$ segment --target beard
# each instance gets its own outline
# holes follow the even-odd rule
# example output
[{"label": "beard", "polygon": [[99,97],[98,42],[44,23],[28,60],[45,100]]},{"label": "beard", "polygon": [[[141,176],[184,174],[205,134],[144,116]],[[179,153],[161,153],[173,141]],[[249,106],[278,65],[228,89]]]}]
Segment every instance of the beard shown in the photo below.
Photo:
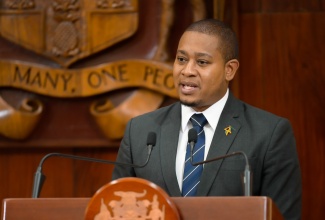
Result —
[{"label": "beard", "polygon": [[181,99],[179,100],[181,104],[185,106],[190,107],[196,111],[199,112],[201,112],[205,110],[211,106],[212,105],[206,104],[204,104],[203,100],[190,101],[186,100],[181,100]]},{"label": "beard", "polygon": [[199,105],[199,103],[197,102],[192,102],[180,100],[180,102],[181,104],[186,106],[194,108],[192,107],[198,107]]}]

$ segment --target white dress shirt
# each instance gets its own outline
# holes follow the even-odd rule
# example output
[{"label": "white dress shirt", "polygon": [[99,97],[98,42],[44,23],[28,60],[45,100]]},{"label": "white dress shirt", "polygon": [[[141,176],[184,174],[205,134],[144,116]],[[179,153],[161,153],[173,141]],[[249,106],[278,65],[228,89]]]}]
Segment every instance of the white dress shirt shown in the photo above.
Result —
[{"label": "white dress shirt", "polygon": [[182,114],[181,122],[181,126],[179,134],[179,138],[176,159],[176,173],[180,190],[182,189],[183,175],[184,169],[184,165],[186,154],[186,149],[188,141],[188,131],[193,127],[190,121],[191,116],[196,113],[203,113],[208,122],[204,127],[205,137],[205,148],[204,159],[206,159],[212,140],[215,131],[222,111],[228,98],[229,94],[229,88],[227,91],[223,98],[222,98],[207,109],[202,112],[197,112],[190,107],[183,105],[181,107],[181,116]]}]

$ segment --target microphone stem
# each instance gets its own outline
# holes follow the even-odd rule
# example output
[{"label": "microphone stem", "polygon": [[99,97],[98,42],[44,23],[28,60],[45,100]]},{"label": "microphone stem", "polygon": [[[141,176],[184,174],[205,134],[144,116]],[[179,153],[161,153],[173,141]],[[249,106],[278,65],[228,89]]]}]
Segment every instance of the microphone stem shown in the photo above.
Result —
[{"label": "microphone stem", "polygon": [[106,164],[110,164],[124,166],[131,166],[135,168],[141,168],[147,165],[148,162],[153,148],[153,145],[149,144],[148,147],[148,155],[146,160],[144,164],[142,165],[130,164],[112,161],[99,159],[91,158],[80,156],[71,155],[58,153],[52,153],[48,154],[42,158],[35,174],[34,179],[34,183],[33,187],[32,198],[38,198],[40,192],[45,179],[45,177],[42,172],[42,166],[46,159],[50,157],[55,156],[65,158],[69,158],[86,161],[94,162],[98,162]]},{"label": "microphone stem", "polygon": [[[74,159],[87,161],[94,162],[98,162],[106,164],[120,165],[123,166],[130,166],[130,164],[118,162],[106,160],[100,159],[91,158],[80,156],[71,155],[58,153],[51,153],[44,156],[39,165],[39,167],[42,167],[43,164],[46,159],[53,156],[61,157],[66,158],[70,158]],[[146,162],[142,165],[131,165],[136,168],[141,168],[145,166],[148,162],[149,158],[150,157],[147,157]],[[148,156],[151,154],[152,145],[150,148],[150,145],[149,144]]]},{"label": "microphone stem", "polygon": [[193,166],[197,166],[200,165],[214,161],[227,158],[235,155],[239,155],[239,154],[244,156],[246,164],[243,176],[244,191],[244,195],[247,196],[251,196],[252,194],[252,189],[251,191],[252,186],[251,179],[251,174],[249,162],[247,157],[245,153],[240,151],[235,152],[222,156],[194,163],[193,162],[193,149],[195,144],[194,142],[190,142],[191,152],[191,162]]},{"label": "microphone stem", "polygon": [[244,176],[243,174],[244,190],[244,195],[247,196],[251,196],[252,194],[252,184],[251,180],[252,178],[252,174],[250,170],[250,166],[247,164],[245,167]]},{"label": "microphone stem", "polygon": [[[227,158],[232,156],[241,154],[242,155],[246,158],[245,159],[246,164],[250,164],[248,163],[248,159],[247,157],[243,152],[239,151],[238,152],[234,152],[226,155],[214,158],[207,160],[202,161],[194,163],[191,164],[194,166],[195,166],[210,162],[222,159]],[[191,159],[192,161],[192,156]]]}]

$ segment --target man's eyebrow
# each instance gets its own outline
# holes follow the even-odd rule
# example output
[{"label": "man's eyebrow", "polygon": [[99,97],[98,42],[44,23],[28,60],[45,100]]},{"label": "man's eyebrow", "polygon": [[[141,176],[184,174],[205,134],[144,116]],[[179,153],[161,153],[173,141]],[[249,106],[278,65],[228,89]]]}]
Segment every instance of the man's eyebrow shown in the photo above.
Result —
[{"label": "man's eyebrow", "polygon": [[182,55],[187,55],[187,53],[183,50],[177,50],[177,53],[184,54]]},{"label": "man's eyebrow", "polygon": [[213,57],[209,54],[205,53],[196,53],[194,54],[198,57],[206,57],[211,58]]},{"label": "man's eyebrow", "polygon": [[[212,58],[212,56],[210,54],[198,52],[194,54],[196,55],[194,56],[199,57],[205,57]],[[183,50],[177,50],[177,53],[184,54],[182,55],[187,55],[187,52]]]}]

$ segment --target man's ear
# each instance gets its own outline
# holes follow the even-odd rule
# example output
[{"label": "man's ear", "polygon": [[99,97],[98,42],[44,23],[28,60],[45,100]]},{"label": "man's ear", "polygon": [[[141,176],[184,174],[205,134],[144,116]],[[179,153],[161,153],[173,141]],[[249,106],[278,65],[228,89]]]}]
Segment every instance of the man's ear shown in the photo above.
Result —
[{"label": "man's ear", "polygon": [[233,59],[231,60],[230,60],[226,63],[225,68],[225,76],[227,81],[231,81],[234,77],[239,67],[239,61],[237,59]]}]

